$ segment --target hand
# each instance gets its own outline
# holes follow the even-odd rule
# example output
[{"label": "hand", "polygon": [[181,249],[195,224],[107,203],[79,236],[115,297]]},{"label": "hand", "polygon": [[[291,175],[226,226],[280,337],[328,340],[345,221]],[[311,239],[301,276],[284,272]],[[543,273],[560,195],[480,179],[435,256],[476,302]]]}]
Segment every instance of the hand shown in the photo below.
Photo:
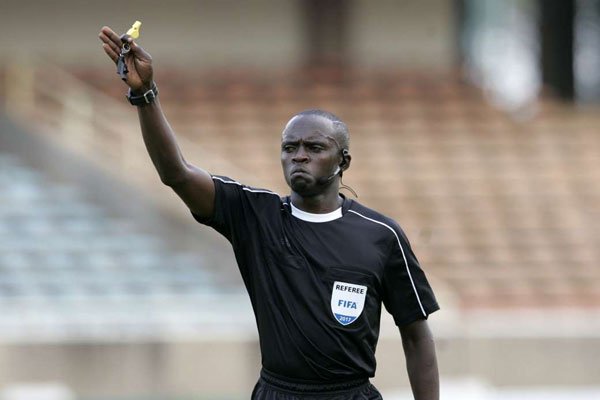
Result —
[{"label": "hand", "polygon": [[[129,43],[131,50],[125,56],[125,62],[129,71],[126,76],[126,84],[131,88],[132,92],[139,93],[143,93],[150,89],[153,85],[153,78],[152,57],[142,48],[135,43],[131,37],[127,35],[121,36]],[[105,52],[116,65],[123,43],[121,39],[111,28],[104,26],[99,33],[99,37],[103,44],[102,46]]]}]

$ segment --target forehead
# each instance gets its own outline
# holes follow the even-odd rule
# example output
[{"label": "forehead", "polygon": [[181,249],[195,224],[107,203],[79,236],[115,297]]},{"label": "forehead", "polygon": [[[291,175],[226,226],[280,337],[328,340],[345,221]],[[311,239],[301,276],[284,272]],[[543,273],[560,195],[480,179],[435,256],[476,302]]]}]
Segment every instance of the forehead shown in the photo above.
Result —
[{"label": "forehead", "polygon": [[310,116],[303,115],[293,117],[286,125],[282,134],[282,140],[327,140],[334,136],[334,124],[329,120],[320,116]]}]

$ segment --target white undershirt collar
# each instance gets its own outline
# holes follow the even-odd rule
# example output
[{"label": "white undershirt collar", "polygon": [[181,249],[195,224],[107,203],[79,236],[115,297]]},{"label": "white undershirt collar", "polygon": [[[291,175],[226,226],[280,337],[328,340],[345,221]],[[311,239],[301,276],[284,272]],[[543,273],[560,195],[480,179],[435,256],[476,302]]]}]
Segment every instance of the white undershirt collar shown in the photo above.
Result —
[{"label": "white undershirt collar", "polygon": [[296,207],[290,202],[291,210],[292,215],[297,218],[309,222],[320,223],[332,221],[342,217],[342,206],[332,212],[326,213],[321,214],[311,213],[301,210]]}]

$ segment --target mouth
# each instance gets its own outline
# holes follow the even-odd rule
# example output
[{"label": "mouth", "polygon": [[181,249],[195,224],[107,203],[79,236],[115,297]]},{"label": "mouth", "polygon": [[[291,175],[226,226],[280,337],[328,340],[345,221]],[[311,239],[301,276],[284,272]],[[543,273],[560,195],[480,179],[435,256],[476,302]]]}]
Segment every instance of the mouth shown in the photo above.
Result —
[{"label": "mouth", "polygon": [[290,176],[301,174],[308,174],[308,171],[307,171],[303,169],[295,169],[291,171]]}]

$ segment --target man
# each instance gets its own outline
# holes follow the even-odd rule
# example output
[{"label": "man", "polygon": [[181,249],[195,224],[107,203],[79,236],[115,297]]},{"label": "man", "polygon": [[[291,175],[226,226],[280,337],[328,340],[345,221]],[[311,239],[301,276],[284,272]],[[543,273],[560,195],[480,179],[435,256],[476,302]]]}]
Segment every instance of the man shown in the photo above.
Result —
[{"label": "man", "polygon": [[[255,400],[326,399],[330,400],[381,399],[381,394],[368,382],[375,372],[375,349],[378,337],[382,302],[393,316],[400,329],[411,385],[416,400],[435,400],[439,398],[438,370],[433,339],[427,324],[427,316],[438,308],[434,295],[402,230],[394,221],[339,194],[341,175],[351,164],[347,126],[332,114],[318,110],[309,110],[295,115],[287,124],[282,134],[281,161],[285,178],[291,189],[291,195],[283,198],[270,191],[248,187],[226,177],[214,176],[186,162],[181,153],[173,133],[161,109],[153,79],[151,57],[129,37],[125,37],[131,48],[126,58],[130,103],[137,105],[144,142],[163,183],[171,187],[187,205],[196,220],[217,230],[232,243],[238,265],[253,306],[259,334],[263,369],[252,395]],[[109,27],[103,27],[99,36],[109,57],[117,63],[122,41]]]}]

